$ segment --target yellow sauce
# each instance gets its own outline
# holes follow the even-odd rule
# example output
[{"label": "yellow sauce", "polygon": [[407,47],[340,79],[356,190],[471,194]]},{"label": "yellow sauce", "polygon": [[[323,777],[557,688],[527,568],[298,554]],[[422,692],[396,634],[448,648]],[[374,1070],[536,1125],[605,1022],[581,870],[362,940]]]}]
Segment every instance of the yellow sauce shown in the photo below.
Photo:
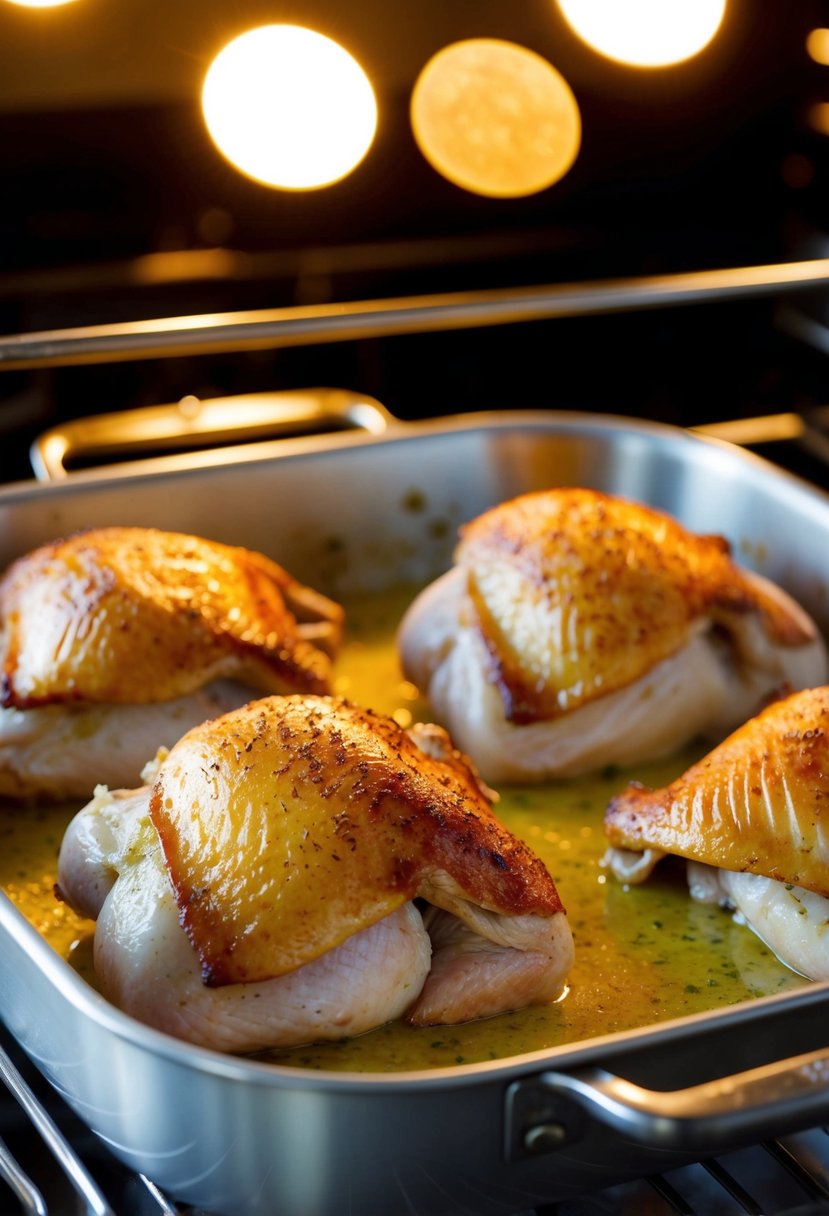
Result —
[{"label": "yellow sauce", "polygon": [[[501,788],[497,812],[510,829],[529,843],[548,865],[565,903],[575,938],[576,960],[565,994],[556,1004],[453,1027],[414,1029],[396,1022],[352,1040],[267,1053],[266,1059],[297,1067],[349,1071],[394,1071],[436,1067],[497,1059],[647,1025],[802,986],[808,982],[784,967],[748,928],[735,924],[727,912],[691,901],[681,865],[665,861],[645,885],[626,889],[599,865],[605,846],[601,821],[608,798],[633,777],[649,785],[662,785],[683,771],[699,754],[687,752],[661,763],[592,778],[535,787]],[[51,945],[92,983],[91,942],[94,926],[72,912],[54,896],[55,868],[61,836],[76,807],[24,809],[0,807],[0,886]],[[428,706],[400,675],[394,643],[395,625],[412,592],[401,591],[398,595],[355,599],[347,604],[348,639],[337,664],[336,692],[393,717],[403,726],[429,717]]]}]

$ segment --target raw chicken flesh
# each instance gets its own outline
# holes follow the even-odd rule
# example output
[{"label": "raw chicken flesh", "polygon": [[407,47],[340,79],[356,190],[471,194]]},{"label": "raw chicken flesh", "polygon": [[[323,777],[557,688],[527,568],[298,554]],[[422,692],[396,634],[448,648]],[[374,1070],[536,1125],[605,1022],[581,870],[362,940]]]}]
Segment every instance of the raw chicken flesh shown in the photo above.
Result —
[{"label": "raw chicken flesh", "polygon": [[604,861],[620,881],[635,884],[647,880],[655,865],[669,853],[686,859],[689,890],[694,899],[731,908],[790,968],[816,981],[829,978],[829,686],[799,691],[767,707],[666,788],[652,790],[633,784],[610,801],[605,816],[605,830],[610,846]]},{"label": "raw chicken flesh", "polygon": [[186,535],[150,529],[120,527],[92,530],[40,547],[12,564],[0,582],[0,667],[0,795],[11,797],[89,798],[96,783],[136,785],[145,760],[161,742],[172,744],[190,727],[265,692],[330,691],[330,657],[340,644],[343,608],[292,578],[284,569],[260,554]]},{"label": "raw chicken flesh", "polygon": [[430,726],[404,731],[389,719],[331,696],[288,696],[263,698],[194,729],[159,759],[150,783],[134,791],[97,790],[94,800],[72,820],[60,848],[58,894],[83,915],[96,918],[95,966],[103,991],[116,1005],[153,1026],[202,1045],[238,1052],[350,1036],[404,1015],[415,1026],[465,1021],[552,1000],[560,994],[573,960],[573,938],[555,884],[540,860],[495,818],[490,792],[441,729]]},{"label": "raw chicken flesh", "polygon": [[724,538],[694,535],[666,514],[630,501],[591,490],[564,488],[525,494],[488,511],[462,528],[453,568],[421,593],[404,616],[397,636],[403,673],[427,695],[434,714],[490,783],[525,782],[580,775],[614,764],[631,764],[668,755],[698,736],[718,740],[774,696],[825,680],[829,671],[825,644],[812,620],[782,588],[734,563]]}]

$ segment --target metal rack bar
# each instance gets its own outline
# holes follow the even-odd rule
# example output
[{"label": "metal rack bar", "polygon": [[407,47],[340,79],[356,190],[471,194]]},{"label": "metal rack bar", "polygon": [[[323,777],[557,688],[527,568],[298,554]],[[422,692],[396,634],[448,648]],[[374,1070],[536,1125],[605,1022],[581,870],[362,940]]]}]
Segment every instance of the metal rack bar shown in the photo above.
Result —
[{"label": "metal rack bar", "polygon": [[790,1175],[797,1182],[809,1199],[825,1201],[829,1200],[829,1188],[809,1171],[789,1148],[777,1140],[765,1142],[765,1147],[771,1155]]},{"label": "metal rack bar", "polygon": [[47,1216],[47,1209],[41,1193],[30,1178],[20,1166],[2,1139],[0,1139],[0,1177],[8,1186],[18,1201],[25,1216]]},{"label": "metal rack bar", "polygon": [[[0,1046],[0,1077],[9,1091],[16,1099],[58,1163],[75,1190],[85,1203],[87,1212],[94,1216],[116,1216],[107,1200],[82,1162],[20,1073],[4,1049]],[[32,1205],[28,1210],[38,1214],[47,1212],[45,1206],[37,1206],[37,1200],[43,1203],[36,1190],[32,1188],[33,1193],[27,1197]]]},{"label": "metal rack bar", "polygon": [[645,1179],[651,1188],[662,1198],[676,1216],[696,1216],[695,1209],[689,1205],[679,1191],[674,1187],[663,1177],[658,1174]]},{"label": "metal rack bar", "polygon": [[748,1216],[763,1216],[763,1209],[753,1198],[722,1165],[719,1161],[715,1159],[702,1162],[704,1168],[723,1190],[737,1202]]},{"label": "metal rack bar", "polygon": [[143,1185],[146,1191],[154,1201],[158,1208],[160,1216],[179,1216],[181,1209],[176,1205],[170,1202],[158,1187],[148,1178],[143,1174],[138,1174],[137,1177]]},{"label": "metal rack bar", "polygon": [[829,258],[622,279],[439,294],[323,305],[164,318],[0,337],[0,370],[7,370],[255,350],[480,327],[727,300],[829,286]]}]

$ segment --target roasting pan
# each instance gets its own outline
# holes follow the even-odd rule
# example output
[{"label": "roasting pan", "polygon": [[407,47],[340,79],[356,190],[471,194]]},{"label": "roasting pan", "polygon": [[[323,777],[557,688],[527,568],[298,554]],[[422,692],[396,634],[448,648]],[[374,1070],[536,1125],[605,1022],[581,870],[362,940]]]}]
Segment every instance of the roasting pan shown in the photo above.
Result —
[{"label": "roasting pan", "polygon": [[[533,1207],[829,1119],[829,985],[819,984],[638,1030],[495,1061],[426,1071],[362,1074],[309,1071],[223,1055],[175,1041],[122,1015],[83,981],[0,892],[0,1016],[44,1075],[116,1156],[178,1200],[224,1216],[352,1214],[356,1216],[505,1216]],[[189,531],[269,552],[296,575],[335,596],[425,582],[449,567],[458,524],[517,492],[556,485],[582,485],[632,497],[669,511],[695,531],[726,534],[740,560],[787,587],[829,632],[829,496],[730,443],[664,426],[608,415],[509,411],[403,425],[386,416],[381,425],[244,445],[207,456],[175,455],[73,474],[51,484],[23,483],[0,490],[0,560],[3,564],[41,542],[87,525],[132,524]]]}]

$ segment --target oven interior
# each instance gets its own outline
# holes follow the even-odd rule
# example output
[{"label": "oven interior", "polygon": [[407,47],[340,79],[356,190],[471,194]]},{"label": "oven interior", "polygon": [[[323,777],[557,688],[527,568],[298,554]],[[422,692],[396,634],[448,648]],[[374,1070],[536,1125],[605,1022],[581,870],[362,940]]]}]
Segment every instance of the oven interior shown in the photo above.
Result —
[{"label": "oven interior", "polygon": [[[751,0],[728,0],[717,34],[701,52],[667,68],[636,69],[597,53],[574,32],[557,0],[447,5],[425,0],[415,17],[405,6],[362,0],[335,18],[327,0],[279,5],[251,0],[234,15],[218,0],[181,0],[174,19],[138,0],[124,0],[116,17],[95,0],[33,10],[5,0],[0,11],[0,134],[5,154],[0,169],[0,478],[30,478],[29,445],[38,434],[68,419],[177,401],[327,385],[367,394],[403,420],[479,410],[541,407],[608,412],[692,426],[760,415],[819,410],[824,403],[823,296],[829,157],[825,122],[829,69],[807,46],[829,20],[821,0],[769,7],[759,22]],[[299,20],[339,39],[362,61],[374,84],[379,114],[376,140],[357,170],[326,189],[272,189],[234,169],[210,141],[199,103],[200,83],[211,53],[240,28]],[[572,168],[550,187],[521,197],[488,197],[459,187],[428,164],[414,140],[409,108],[415,80],[432,55],[466,39],[510,41],[548,59],[570,84],[581,111],[581,143]],[[332,309],[351,303],[535,290],[546,285],[594,288],[594,304],[521,324],[430,325],[418,332],[308,333],[303,339],[234,350],[169,348],[162,357],[18,360],[2,338],[189,316],[224,318],[271,310]],[[814,281],[805,298],[769,287],[734,294],[714,286],[700,297],[681,285],[670,308],[616,299],[602,285],[805,261],[815,262]]]},{"label": "oven interior", "polygon": [[[2,142],[0,233],[0,479],[6,483],[32,479],[31,445],[45,431],[73,420],[165,404],[327,385],[365,394],[404,422],[482,410],[543,409],[612,413],[702,429],[743,444],[822,488],[829,486],[827,198],[829,147],[815,115],[829,95],[829,69],[804,55],[806,36],[829,19],[823,3],[766,6],[761,22],[750,0],[731,0],[720,50],[673,75],[631,76],[612,64],[597,62],[541,4],[421,5],[421,20],[366,0],[354,6],[355,36],[367,59],[378,64],[385,117],[376,157],[354,181],[298,200],[242,179],[210,152],[193,98],[182,83],[161,87],[135,69],[122,88],[79,90],[70,70],[40,97],[18,68],[0,88]],[[583,154],[564,182],[532,199],[492,201],[461,193],[424,167],[408,131],[407,106],[412,73],[440,45],[471,34],[518,39],[553,57],[578,88],[585,128]],[[605,1213],[797,1216],[829,1210],[829,1129],[818,1128],[515,1216],[592,1216]],[[0,1144],[0,1210],[6,1212],[184,1214],[142,1178],[128,1173],[74,1117],[5,1034],[1,1045],[38,1105],[28,1110],[8,1077],[0,1103],[0,1140],[42,1194],[39,1200],[17,1186]],[[253,317],[266,308],[310,319],[304,337],[221,350],[219,343],[132,355],[127,339],[114,355],[63,359],[19,338],[76,330],[79,351],[94,327],[190,316]],[[454,325],[439,319],[409,332],[388,333],[381,323],[353,337],[314,326],[314,311],[358,301],[389,301],[478,296],[489,292],[490,313]],[[592,304],[516,323],[499,319],[502,294],[553,284],[593,288]],[[46,43],[45,21],[35,35],[18,12],[0,12],[0,57]],[[694,273],[767,267],[758,287],[694,292]],[[673,275],[686,276],[671,298],[614,292]],[[809,260],[815,268],[796,291],[773,268]],[[250,20],[274,19],[272,5],[250,3]],[[138,39],[137,0],[123,18]],[[163,42],[163,55],[184,54],[172,35]],[[216,28],[221,4],[200,7]],[[309,6],[322,22],[326,4]]]}]

